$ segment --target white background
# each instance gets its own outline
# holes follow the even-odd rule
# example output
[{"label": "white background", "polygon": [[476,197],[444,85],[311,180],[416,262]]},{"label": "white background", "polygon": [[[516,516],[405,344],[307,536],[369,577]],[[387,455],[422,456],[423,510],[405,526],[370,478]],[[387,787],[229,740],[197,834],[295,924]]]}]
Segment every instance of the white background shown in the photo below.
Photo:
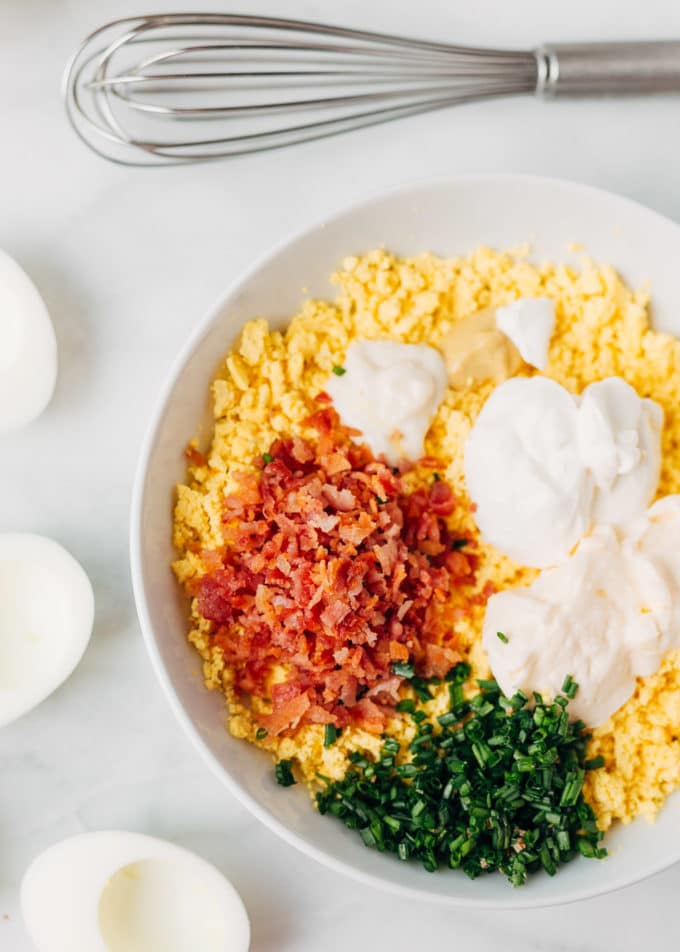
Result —
[{"label": "white background", "polygon": [[[115,167],[90,154],[67,128],[59,98],[60,73],[66,58],[84,34],[109,18],[145,11],[146,0],[0,0],[0,244],[30,273],[49,306],[59,339],[61,368],[57,394],[45,416],[25,432],[0,439],[0,530],[47,533],[65,544],[86,568],[96,588],[97,618],[92,644],[75,675],[41,707],[0,733],[0,951],[29,952],[16,901],[21,875],[34,855],[53,842],[78,831],[117,827],[160,835],[195,849],[227,873],[243,896],[253,921],[253,952],[444,948],[566,950],[676,948],[680,867],[618,894],[569,907],[522,913],[472,913],[395,900],[332,874],[295,852],[250,818],[201,763],[174,721],[150,670],[135,617],[128,572],[127,529],[130,490],[138,446],[160,383],[191,327],[231,281],[272,243],[350,202],[404,181],[462,171],[521,171],[573,178],[620,191],[680,220],[677,148],[680,144],[680,101],[676,98],[631,102],[540,104],[529,99],[469,106],[294,149],[200,168],[140,170]],[[545,40],[680,37],[680,5],[666,0],[513,0],[341,0],[243,0],[238,4],[161,0],[150,7],[276,13],[461,43],[531,46]]]}]

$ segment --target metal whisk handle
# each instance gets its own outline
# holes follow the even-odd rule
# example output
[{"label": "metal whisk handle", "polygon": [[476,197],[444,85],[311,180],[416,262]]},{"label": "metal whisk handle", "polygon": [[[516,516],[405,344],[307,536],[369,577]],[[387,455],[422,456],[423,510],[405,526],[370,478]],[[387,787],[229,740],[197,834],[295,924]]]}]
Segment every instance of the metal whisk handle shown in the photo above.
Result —
[{"label": "metal whisk handle", "polygon": [[571,96],[609,94],[647,94],[680,91],[680,41],[653,41],[646,42],[591,43],[581,44],[547,44],[536,50],[538,69],[537,92],[547,96]]}]

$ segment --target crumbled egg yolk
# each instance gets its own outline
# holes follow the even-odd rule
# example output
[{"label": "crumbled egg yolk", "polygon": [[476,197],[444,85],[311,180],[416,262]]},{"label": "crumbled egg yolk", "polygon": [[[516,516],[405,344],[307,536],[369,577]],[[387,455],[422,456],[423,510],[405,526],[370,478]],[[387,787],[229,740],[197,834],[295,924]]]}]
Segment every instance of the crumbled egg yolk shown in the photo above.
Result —
[{"label": "crumbled egg yolk", "polygon": [[[191,465],[188,484],[178,487],[174,541],[181,556],[173,568],[182,583],[203,572],[199,551],[221,545],[221,498],[234,487],[232,473],[252,467],[253,459],[281,434],[311,435],[302,424],[336,364],[341,366],[350,341],[383,337],[436,346],[455,322],[477,310],[505,305],[519,297],[548,296],[556,302],[556,324],[545,374],[577,394],[594,381],[617,375],[664,407],[663,460],[659,496],[680,491],[680,340],[649,330],[647,292],[630,290],[610,266],[599,267],[584,258],[580,271],[565,265],[534,265],[521,253],[499,253],[482,248],[467,257],[447,260],[428,254],[402,260],[382,250],[346,259],[333,280],[341,288],[337,302],[308,301],[283,332],[269,330],[266,320],[249,321],[212,386],[214,431],[206,465]],[[635,695],[607,722],[594,732],[588,756],[604,755],[606,767],[588,775],[584,792],[605,829],[615,818],[627,822],[638,815],[653,817],[668,794],[680,784],[680,652],[668,656],[658,673],[640,680]],[[349,753],[357,748],[377,756],[381,739],[358,729],[345,729],[332,747],[324,748],[322,726],[303,726],[294,736],[257,739],[255,714],[268,708],[256,699],[249,708],[234,695],[231,676],[218,650],[209,648],[208,627],[193,604],[189,638],[203,657],[206,686],[224,691],[229,704],[229,728],[234,735],[258,744],[281,758],[295,758],[304,779],[313,784],[318,773],[337,780],[347,771]],[[493,386],[488,384],[470,390],[448,390],[426,439],[426,453],[450,461],[444,475],[462,500],[467,499],[463,473],[463,445],[475,419]],[[535,575],[480,542],[479,591],[490,581],[499,589],[529,582]],[[483,608],[476,608],[471,616],[454,622],[476,677],[489,677],[489,668],[480,644]],[[412,739],[411,718],[394,715],[388,731],[403,742]],[[457,515],[461,536],[473,529],[463,505]],[[444,691],[431,702],[432,714],[444,708]]]}]

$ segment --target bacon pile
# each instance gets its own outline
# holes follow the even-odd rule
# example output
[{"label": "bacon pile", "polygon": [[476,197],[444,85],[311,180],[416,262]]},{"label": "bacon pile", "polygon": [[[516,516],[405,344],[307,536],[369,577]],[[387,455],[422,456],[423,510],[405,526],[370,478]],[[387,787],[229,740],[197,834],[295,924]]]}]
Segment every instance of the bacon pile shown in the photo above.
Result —
[{"label": "bacon pile", "polygon": [[[446,521],[457,504],[449,485],[434,478],[430,486],[406,493],[400,472],[373,458],[367,446],[355,444],[333,409],[324,403],[308,422],[319,434],[314,443],[297,438],[277,440],[263,457],[260,472],[239,475],[239,491],[225,500],[224,521],[225,549],[202,554],[208,572],[198,581],[196,593],[201,614],[213,623],[211,638],[234,671],[237,691],[272,700],[272,713],[259,719],[271,735],[289,732],[306,723],[355,724],[377,733],[384,729],[387,710],[395,705],[403,678],[391,671],[395,662],[414,662],[418,675],[442,677],[458,660],[447,602],[454,588],[474,583],[475,557],[459,551]],[[283,682],[270,684],[273,667],[281,665],[288,674]]]}]

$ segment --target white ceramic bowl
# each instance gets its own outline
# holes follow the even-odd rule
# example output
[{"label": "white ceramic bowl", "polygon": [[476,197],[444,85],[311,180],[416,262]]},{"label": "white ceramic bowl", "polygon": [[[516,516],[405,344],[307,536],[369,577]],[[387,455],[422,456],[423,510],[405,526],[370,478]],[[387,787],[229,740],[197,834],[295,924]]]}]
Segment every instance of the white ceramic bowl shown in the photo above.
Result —
[{"label": "white ceramic bowl", "polygon": [[368,849],[338,822],[317,814],[302,786],[284,789],[275,784],[270,757],[226,733],[223,696],[203,688],[198,657],[185,641],[187,607],[170,572],[173,491],[185,473],[184,447],[203,422],[209,423],[208,391],[216,367],[247,319],[266,315],[274,327],[282,327],[299,308],[305,287],[311,296],[335,296],[327,279],[345,256],[383,245],[405,256],[428,250],[446,255],[464,253],[484,244],[505,250],[530,240],[534,257],[577,262],[579,255],[568,253],[567,245],[580,241],[591,256],[614,265],[631,285],[652,281],[655,327],[680,333],[680,290],[676,273],[680,259],[680,226],[633,202],[595,189],[561,181],[515,176],[468,176],[405,187],[346,210],[277,248],[232,287],[196,330],[181,354],[162,393],[142,451],[133,503],[131,534],[132,573],[138,612],[152,663],[175,713],[209,766],[254,814],[289,843],[336,870],[405,895],[467,906],[518,908],[561,903],[592,896],[633,883],[680,860],[680,800],[672,797],[655,826],[642,821],[612,831],[606,842],[612,854],[603,862],[577,859],[552,878],[538,874],[523,888],[513,890],[499,874],[471,881],[458,871],[426,872],[420,867]]}]

